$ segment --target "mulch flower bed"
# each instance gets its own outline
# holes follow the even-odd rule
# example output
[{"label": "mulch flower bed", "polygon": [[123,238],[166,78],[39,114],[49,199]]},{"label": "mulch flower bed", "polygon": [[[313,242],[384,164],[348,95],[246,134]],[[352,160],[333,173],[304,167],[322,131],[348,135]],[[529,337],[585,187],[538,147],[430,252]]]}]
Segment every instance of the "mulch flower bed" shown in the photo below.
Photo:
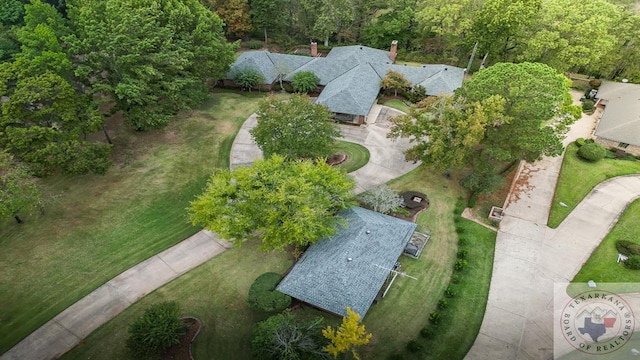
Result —
[{"label": "mulch flower bed", "polygon": [[164,351],[161,358],[164,360],[193,360],[191,352],[191,344],[200,331],[202,325],[200,319],[193,317],[185,317],[181,319],[188,329],[185,335],[180,338],[180,343]]},{"label": "mulch flower bed", "polygon": [[332,155],[327,158],[326,163],[330,165],[331,166],[336,166],[341,164],[348,160],[349,156],[345,153],[341,152],[340,153],[336,153]]}]

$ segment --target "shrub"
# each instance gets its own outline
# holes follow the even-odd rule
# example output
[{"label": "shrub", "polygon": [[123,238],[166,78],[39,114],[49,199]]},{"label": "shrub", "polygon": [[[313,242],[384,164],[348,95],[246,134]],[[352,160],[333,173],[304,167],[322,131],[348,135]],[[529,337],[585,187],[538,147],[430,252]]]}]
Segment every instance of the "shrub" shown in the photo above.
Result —
[{"label": "shrub", "polygon": [[454,284],[456,284],[460,282],[460,276],[457,274],[452,274],[450,282]]},{"label": "shrub", "polygon": [[429,314],[429,320],[433,325],[437,325],[439,324],[441,320],[441,316],[439,312],[436,311]]},{"label": "shrub", "polygon": [[467,243],[467,238],[463,237],[459,237],[458,242],[458,246],[465,246]]},{"label": "shrub", "polygon": [[457,259],[454,265],[454,269],[457,271],[461,271],[465,269],[466,268],[468,264],[467,260],[463,259]]},{"label": "shrub", "polygon": [[459,234],[459,235],[464,233],[466,228],[461,225],[456,225],[455,228],[456,233]]},{"label": "shrub", "polygon": [[617,149],[609,149],[606,151],[605,158],[608,159],[617,159],[616,150]]},{"label": "shrub", "polygon": [[585,143],[585,139],[581,137],[575,140],[576,145],[579,147],[583,146]]},{"label": "shrub", "polygon": [[478,195],[477,193],[473,193],[470,197],[468,202],[466,207],[473,208],[475,207],[478,200]]},{"label": "shrub", "polygon": [[158,357],[162,351],[170,347],[179,343],[180,337],[186,333],[186,327],[180,319],[179,314],[180,309],[178,303],[174,301],[168,301],[153,305],[146,309],[142,316],[136,319],[131,325],[128,330],[129,334],[126,344],[133,357],[138,359]]},{"label": "shrub", "polygon": [[426,326],[420,330],[420,334],[422,337],[427,339],[432,337],[435,333],[434,329],[432,327]]},{"label": "shrub", "polygon": [[447,300],[445,299],[440,299],[438,302],[438,308],[443,310],[447,308],[448,304]]},{"label": "shrub", "polygon": [[594,106],[594,101],[590,99],[585,99],[582,104],[582,108],[584,112],[589,112],[593,110]]},{"label": "shrub", "polygon": [[461,249],[457,251],[457,258],[460,259],[466,259],[468,254],[468,250],[464,249]]},{"label": "shrub", "polygon": [[452,298],[456,296],[458,294],[452,286],[448,286],[444,293],[445,297],[450,298]]},{"label": "shrub", "polygon": [[256,69],[252,67],[246,67],[244,68],[236,69],[231,75],[232,80],[239,85],[244,89],[248,89],[250,91],[257,85],[261,84],[264,80],[264,75]]},{"label": "shrub", "polygon": [[318,85],[320,80],[313,72],[309,71],[302,71],[293,75],[291,83],[293,88],[295,92],[308,93],[316,89],[317,85]]},{"label": "shrub", "polygon": [[617,251],[622,254],[627,256],[634,255],[640,255],[640,245],[627,240],[618,240],[615,244]]},{"label": "shrub", "polygon": [[419,342],[415,340],[412,340],[407,343],[407,350],[413,353],[417,353],[421,351],[422,350],[422,346]]},{"label": "shrub", "polygon": [[262,41],[258,40],[250,40],[244,45],[250,49],[261,49],[263,46]]},{"label": "shrub", "polygon": [[268,272],[259,276],[253,283],[250,288],[247,300],[249,307],[257,311],[270,312],[278,312],[287,308],[291,303],[291,297],[274,290],[281,278],[280,274]]},{"label": "shrub", "polygon": [[591,88],[598,89],[601,85],[602,81],[599,79],[591,79],[589,82],[589,86],[590,84]]},{"label": "shrub", "polygon": [[606,154],[606,149],[602,146],[593,142],[591,143],[586,142],[583,146],[580,147],[577,153],[580,157],[587,161],[592,162],[596,162],[604,158]]},{"label": "shrub", "polygon": [[623,261],[623,266],[629,269],[635,270],[639,270],[640,268],[640,255],[630,255],[627,260]]},{"label": "shrub", "polygon": [[409,101],[413,103],[417,103],[422,100],[426,97],[426,90],[423,86],[419,85],[415,85],[417,86],[414,86],[409,90],[405,92],[405,96]]}]

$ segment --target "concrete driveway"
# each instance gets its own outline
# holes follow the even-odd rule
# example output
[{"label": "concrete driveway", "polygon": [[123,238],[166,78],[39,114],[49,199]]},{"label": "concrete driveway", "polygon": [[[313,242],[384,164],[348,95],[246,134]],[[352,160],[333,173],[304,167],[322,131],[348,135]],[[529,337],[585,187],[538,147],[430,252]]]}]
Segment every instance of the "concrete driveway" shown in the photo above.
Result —
[{"label": "concrete driveway", "polygon": [[[357,126],[342,124],[338,125],[343,140],[356,143],[362,145],[370,151],[370,160],[365,166],[349,174],[356,180],[356,193],[360,193],[398,177],[418,167],[421,162],[406,162],[402,152],[411,146],[409,140],[405,139],[392,140],[387,138],[391,125],[389,119],[403,113],[399,111],[385,106],[376,105],[371,113],[376,115],[368,125]],[[245,121],[232,144],[230,162],[230,168],[249,165],[254,161],[263,158],[263,154],[251,137],[249,131],[258,124],[255,113]]]},{"label": "concrete driveway", "polygon": [[[526,163],[517,177],[514,190],[510,195],[497,236],[493,273],[486,312],[478,337],[465,359],[475,360],[480,359],[552,359],[554,355],[554,283],[570,282],[615,223],[628,204],[640,196],[640,175],[618,177],[599,184],[556,229],[550,229],[546,225],[558,175],[562,161],[561,157],[547,158],[532,164]],[[579,137],[590,137],[595,126],[596,115],[585,116],[573,125],[565,144]]]}]

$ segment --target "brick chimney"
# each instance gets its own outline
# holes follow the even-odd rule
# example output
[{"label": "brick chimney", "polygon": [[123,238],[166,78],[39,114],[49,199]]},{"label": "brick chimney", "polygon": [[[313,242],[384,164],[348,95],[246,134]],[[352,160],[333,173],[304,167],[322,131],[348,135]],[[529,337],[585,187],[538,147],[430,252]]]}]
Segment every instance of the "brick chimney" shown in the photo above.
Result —
[{"label": "brick chimney", "polygon": [[311,50],[311,55],[312,57],[316,57],[318,56],[317,47],[317,42],[313,41],[312,40],[310,48]]},{"label": "brick chimney", "polygon": [[398,42],[397,40],[393,40],[391,44],[390,53],[389,57],[393,64],[395,62],[397,54],[397,50]]}]

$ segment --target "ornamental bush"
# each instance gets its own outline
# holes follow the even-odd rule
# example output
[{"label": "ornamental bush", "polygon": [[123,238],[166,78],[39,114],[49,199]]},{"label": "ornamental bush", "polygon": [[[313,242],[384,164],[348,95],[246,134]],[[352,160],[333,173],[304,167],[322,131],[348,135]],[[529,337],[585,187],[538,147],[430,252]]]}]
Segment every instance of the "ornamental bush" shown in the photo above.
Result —
[{"label": "ornamental bush", "polygon": [[628,257],[628,259],[622,262],[624,267],[634,270],[639,270],[640,268],[640,255],[632,255]]},{"label": "ornamental bush", "polygon": [[586,112],[592,111],[594,107],[594,101],[589,99],[587,99],[583,101],[582,106],[583,111]]},{"label": "ornamental bush", "polygon": [[279,273],[268,272],[259,276],[253,283],[250,288],[247,299],[249,307],[254,310],[266,312],[278,312],[287,308],[291,303],[291,297],[275,290],[275,288],[281,279],[282,277]]},{"label": "ornamental bush", "polygon": [[146,309],[142,316],[136,319],[129,328],[129,337],[126,343],[129,350],[135,359],[145,359],[158,357],[162,351],[170,347],[179,343],[181,337],[186,333],[187,327],[179,318],[180,309],[178,303],[174,301],[169,301],[156,304]]},{"label": "ornamental bush", "polygon": [[604,158],[606,154],[606,149],[602,146],[596,143],[591,142],[585,142],[585,144],[579,148],[577,154],[582,158],[587,161],[592,162],[596,162]]},{"label": "ornamental bush", "polygon": [[410,340],[407,344],[407,350],[412,353],[417,353],[421,351],[423,347],[422,346],[418,341],[414,340]]},{"label": "ornamental bush", "polygon": [[627,256],[636,255],[640,255],[640,245],[627,240],[618,240],[615,245],[617,250],[619,253]]},{"label": "ornamental bush", "polygon": [[293,88],[295,92],[304,93],[308,93],[316,89],[320,81],[320,80],[313,72],[309,71],[302,71],[293,75],[291,83]]},{"label": "ornamental bush", "polygon": [[243,88],[251,91],[255,87],[260,84],[264,81],[264,77],[261,72],[256,69],[252,67],[244,67],[246,68],[235,69],[231,75],[232,80]]},{"label": "ornamental bush", "polygon": [[581,137],[575,140],[575,144],[579,147],[583,146],[585,143],[585,139]]}]

